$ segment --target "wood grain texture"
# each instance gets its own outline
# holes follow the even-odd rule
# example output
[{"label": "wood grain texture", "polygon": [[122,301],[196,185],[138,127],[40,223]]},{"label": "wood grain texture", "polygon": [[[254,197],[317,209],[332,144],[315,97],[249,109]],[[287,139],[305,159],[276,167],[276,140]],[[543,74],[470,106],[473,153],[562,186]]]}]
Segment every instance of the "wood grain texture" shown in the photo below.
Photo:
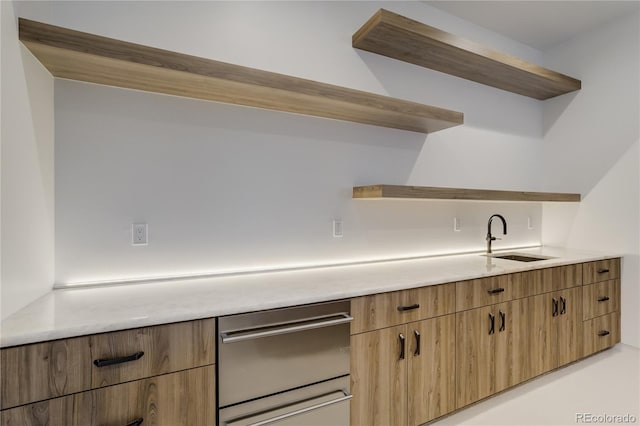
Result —
[{"label": "wood grain texture", "polygon": [[375,185],[353,187],[352,197],[357,199],[362,198],[376,199],[385,198],[416,199],[436,199],[459,200],[470,200],[519,201],[544,202],[544,201],[557,202],[579,202],[581,198],[580,194],[513,191],[455,188],[394,185],[379,184]]},{"label": "wood grain texture", "polygon": [[620,297],[620,280],[618,279],[583,286],[583,320],[587,320],[614,312],[619,311],[621,302]]},{"label": "wood grain texture", "polygon": [[[507,274],[465,281],[456,282],[456,311],[461,311],[474,308],[508,301],[514,299],[514,288],[521,288],[522,274],[517,274]],[[497,293],[491,293],[493,290],[504,289],[504,291]]]},{"label": "wood grain texture", "polygon": [[489,335],[489,314],[493,312],[493,307],[484,307],[456,313],[456,348],[455,352],[456,362],[456,408],[460,408],[493,394],[495,390],[495,334]]},{"label": "wood grain texture", "polygon": [[[351,324],[351,334],[359,333],[448,314],[455,312],[455,284],[446,284],[372,295],[355,298],[351,300],[351,314],[354,319]],[[401,306],[409,306],[416,304],[421,305],[417,309],[401,311],[397,308]]]},{"label": "wood grain texture", "polygon": [[[594,318],[583,323],[583,356],[588,356],[595,353],[610,347],[621,341],[621,328],[620,326],[621,320],[619,311],[602,316]],[[598,334],[604,332],[608,332],[609,334],[602,336]]]},{"label": "wood grain texture", "polygon": [[352,42],[354,47],[449,74],[522,95],[542,100],[580,89],[582,84],[579,80],[481,45],[477,43],[385,10],[381,9],[353,35]]},{"label": "wood grain texture", "polygon": [[583,304],[582,299],[582,286],[564,290],[554,294],[556,294],[562,299],[566,299],[566,313],[559,315],[556,319],[556,324],[555,328],[557,336],[557,349],[558,353],[557,357],[558,363],[554,368],[573,362],[580,358],[583,352],[582,343],[583,332],[582,311]]},{"label": "wood grain texture", "polygon": [[192,56],[58,27],[20,18],[19,23],[19,38],[55,77],[84,81],[113,86],[248,106],[420,132],[428,133],[463,124],[463,113],[313,81]]},{"label": "wood grain texture", "polygon": [[552,291],[566,289],[582,285],[582,268],[581,264],[573,264],[562,266],[542,269],[543,276],[542,281],[543,287],[540,289],[536,289],[536,294]]},{"label": "wood grain texture", "polygon": [[[455,384],[455,313],[444,316],[408,324],[407,328],[408,350],[408,426],[414,426],[420,425],[455,410],[456,405]],[[417,342],[414,331],[420,332],[420,352],[416,355]]]},{"label": "wood grain texture", "polygon": [[399,359],[400,350],[399,335],[407,336],[407,325],[394,327],[351,336],[351,391],[353,396],[350,408],[350,425],[355,426],[372,426],[407,425],[407,359]]},{"label": "wood grain texture", "polygon": [[592,262],[583,263],[583,284],[588,284],[620,278],[620,258],[616,258],[614,259],[609,259]]},{"label": "wood grain texture", "polygon": [[143,418],[143,425],[168,426],[184,425],[192,426],[214,425],[216,413],[215,386],[215,366],[198,368],[85,392],[10,409],[0,413],[2,426],[123,426],[139,418]]},{"label": "wood grain texture", "polygon": [[0,350],[1,386],[1,393],[0,404],[3,409],[85,390],[90,389],[91,385],[91,362],[88,337],[75,338],[59,340],[4,349]]},{"label": "wood grain texture", "polygon": [[216,339],[215,318],[192,321],[156,326],[90,336],[91,354],[91,360],[116,358],[130,355],[140,351],[144,351],[144,356],[135,361],[104,367],[97,367],[92,364],[92,387],[95,388],[191,368],[198,367],[215,363],[215,345]]},{"label": "wood grain texture", "polygon": [[531,377],[537,376],[553,369],[558,365],[557,355],[557,332],[555,329],[555,317],[552,316],[553,308],[552,298],[556,297],[551,293],[539,295],[531,298],[530,305],[531,309],[529,319],[529,334],[530,338],[529,345],[531,355],[529,368]]},{"label": "wood grain texture", "polygon": [[[530,351],[530,329],[529,318],[531,297],[500,304],[494,307],[494,313],[496,317],[495,352],[495,392],[501,391],[527,380],[531,377],[531,358],[537,356]],[[501,313],[504,317],[504,330],[501,331],[502,320]]]}]

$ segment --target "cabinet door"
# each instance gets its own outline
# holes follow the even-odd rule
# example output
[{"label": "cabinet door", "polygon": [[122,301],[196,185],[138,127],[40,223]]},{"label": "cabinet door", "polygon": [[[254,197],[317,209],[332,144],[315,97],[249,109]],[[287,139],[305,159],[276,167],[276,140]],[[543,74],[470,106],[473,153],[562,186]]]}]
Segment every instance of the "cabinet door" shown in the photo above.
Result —
[{"label": "cabinet door", "polygon": [[215,425],[215,365],[169,374],[63,397],[23,406],[1,412],[0,417],[3,426],[59,425],[63,426],[123,426],[141,419],[143,425],[166,426],[184,425],[188,426]]},{"label": "cabinet door", "polygon": [[582,320],[583,316],[582,311],[583,304],[582,299],[582,287],[577,287],[572,289],[564,290],[560,292],[554,293],[559,300],[559,314],[556,318],[554,326],[557,336],[556,344],[558,364],[553,367],[558,367],[577,360],[582,356]]},{"label": "cabinet door", "polygon": [[455,407],[455,314],[408,324],[407,332],[409,341],[408,348],[408,425],[413,426],[422,424],[453,411]]},{"label": "cabinet door", "polygon": [[[495,315],[492,307],[485,307],[457,313],[456,318],[456,374],[457,378],[456,391],[456,407],[460,408],[494,393],[495,386],[494,339],[496,330],[495,323]],[[491,316],[494,317],[494,329],[491,333]]]},{"label": "cabinet door", "polygon": [[494,310],[496,316],[495,335],[495,393],[523,382],[531,377],[531,370],[530,363],[531,353],[529,345],[530,337],[528,316],[530,311],[529,304],[532,298],[527,298],[497,305]]},{"label": "cabinet door", "polygon": [[557,366],[557,355],[556,342],[557,336],[554,330],[554,322],[555,318],[554,314],[559,303],[558,297],[552,293],[548,293],[530,298],[529,333],[529,344],[531,356],[530,361],[530,376],[533,377],[549,371]]},{"label": "cabinet door", "polygon": [[405,426],[407,422],[407,386],[406,382],[407,368],[407,325],[398,326],[351,336],[351,391],[353,395],[350,412],[350,425],[355,426],[390,426]]}]

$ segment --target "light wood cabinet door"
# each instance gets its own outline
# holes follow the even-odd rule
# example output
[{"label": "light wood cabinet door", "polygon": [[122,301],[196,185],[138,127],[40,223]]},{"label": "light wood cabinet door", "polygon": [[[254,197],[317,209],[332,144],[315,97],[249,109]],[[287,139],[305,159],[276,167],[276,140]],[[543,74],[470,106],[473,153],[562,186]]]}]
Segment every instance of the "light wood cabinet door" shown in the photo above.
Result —
[{"label": "light wood cabinet door", "polygon": [[216,413],[215,386],[215,366],[208,366],[131,382],[44,401],[7,410],[0,413],[2,426],[35,426],[39,425],[62,426],[125,426],[141,418],[143,426],[193,426],[214,425]]},{"label": "light wood cabinet door", "polygon": [[520,273],[516,274],[507,274],[464,281],[456,282],[456,311],[461,311],[508,301],[513,299],[515,294],[520,294],[522,285],[523,274]]},{"label": "light wood cabinet door", "polygon": [[587,320],[614,312],[620,311],[620,280],[616,279],[583,286],[583,320]]},{"label": "light wood cabinet door", "polygon": [[559,299],[551,293],[535,296],[530,299],[529,334],[530,339],[529,342],[530,351],[532,355],[530,361],[530,371],[531,377],[537,376],[553,369],[557,364],[557,333],[554,329],[554,323],[556,307],[559,307]]},{"label": "light wood cabinet door", "polygon": [[351,391],[353,395],[350,411],[350,426],[405,426],[407,422],[407,351],[407,326],[403,325],[355,335],[351,336]]},{"label": "light wood cabinet door", "polygon": [[409,342],[408,349],[408,426],[417,426],[455,410],[455,314],[408,324],[407,330]]},{"label": "light wood cabinet door", "polygon": [[583,355],[588,356],[602,350],[612,346],[620,342],[621,338],[620,331],[620,322],[621,320],[619,311],[610,314],[594,318],[584,322],[583,337]]},{"label": "light wood cabinet door", "polygon": [[582,286],[555,293],[560,301],[559,304],[559,314],[555,319],[554,329],[556,334],[557,364],[552,368],[556,368],[574,361],[580,358],[582,354],[582,320],[583,316],[582,311],[583,306],[582,297]]},{"label": "light wood cabinet door", "polygon": [[494,310],[496,316],[495,335],[495,385],[494,392],[499,392],[531,378],[531,353],[529,345],[529,318],[531,297],[497,305]]},{"label": "light wood cabinet door", "polygon": [[[467,311],[456,313],[456,347],[455,351],[457,380],[456,387],[456,407],[459,408],[486,397],[494,393],[495,385],[494,339],[495,335],[495,317],[492,305]],[[491,328],[492,316],[494,325]]]},{"label": "light wood cabinet door", "polygon": [[605,281],[613,279],[620,278],[620,258],[616,258],[612,259],[609,259],[585,263],[583,265],[583,284],[588,284]]}]

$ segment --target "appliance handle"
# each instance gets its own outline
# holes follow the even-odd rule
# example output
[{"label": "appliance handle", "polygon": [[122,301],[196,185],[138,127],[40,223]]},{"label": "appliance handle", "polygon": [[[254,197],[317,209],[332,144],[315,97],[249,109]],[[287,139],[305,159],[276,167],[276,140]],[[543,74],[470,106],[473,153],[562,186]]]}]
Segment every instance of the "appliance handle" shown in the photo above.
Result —
[{"label": "appliance handle", "polygon": [[222,344],[232,343],[285,334],[338,325],[351,322],[354,319],[346,312],[339,313],[308,318],[287,322],[274,324],[239,330],[220,332]]},{"label": "appliance handle", "polygon": [[[287,413],[253,423],[250,423],[245,426],[261,426],[270,424],[282,420],[318,409],[331,405],[350,400],[353,396],[342,390],[331,392],[331,393],[319,396],[320,397],[329,395],[335,393],[340,393],[342,396],[332,400],[323,402],[312,406],[303,408]],[[226,422],[227,426],[232,426],[236,421]],[[243,421],[250,420],[243,417]]]}]

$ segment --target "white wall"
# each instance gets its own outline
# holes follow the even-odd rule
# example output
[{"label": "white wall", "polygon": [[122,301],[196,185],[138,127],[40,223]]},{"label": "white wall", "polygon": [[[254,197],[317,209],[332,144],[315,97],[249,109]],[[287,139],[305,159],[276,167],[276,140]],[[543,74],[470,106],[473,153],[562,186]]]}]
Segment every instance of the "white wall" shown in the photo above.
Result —
[{"label": "white wall", "polygon": [[640,158],[639,147],[640,105],[640,39],[638,14],[611,23],[563,44],[544,54],[549,67],[562,67],[583,81],[582,91],[568,97],[547,101],[544,107],[544,127],[543,151],[545,170],[545,184],[549,191],[580,191],[584,198],[581,203],[569,206],[545,204],[543,208],[543,243],[547,244],[614,252],[624,254],[622,281],[622,341],[640,347],[640,192]]},{"label": "white wall", "polygon": [[[454,32],[472,37],[527,59],[540,60],[539,52],[455,18],[419,2],[195,2],[74,2],[54,4],[52,23],[112,37],[454,109],[465,112],[465,125],[428,136],[402,131],[65,81],[56,81],[56,281],[61,284],[82,282],[334,262],[483,249],[487,218],[496,211],[507,215],[511,232],[497,247],[537,244],[540,240],[540,204],[444,202],[354,201],[349,197],[352,185],[383,183],[537,190],[542,115],[540,102],[351,48],[351,34],[381,6]],[[150,244],[145,247],[131,247],[130,225],[134,222],[148,222]],[[345,237],[331,238],[331,219],[343,218]],[[461,217],[462,233],[452,232],[453,215]],[[527,229],[527,216],[533,217],[534,229]]]},{"label": "white wall", "polygon": [[44,20],[48,19],[48,8],[45,4],[15,3],[3,0],[0,4],[1,14],[1,112],[2,118],[1,135],[0,196],[1,212],[0,241],[0,317],[4,318],[49,290],[54,278],[54,153],[53,78],[31,54],[17,41],[17,15],[27,14]]}]

